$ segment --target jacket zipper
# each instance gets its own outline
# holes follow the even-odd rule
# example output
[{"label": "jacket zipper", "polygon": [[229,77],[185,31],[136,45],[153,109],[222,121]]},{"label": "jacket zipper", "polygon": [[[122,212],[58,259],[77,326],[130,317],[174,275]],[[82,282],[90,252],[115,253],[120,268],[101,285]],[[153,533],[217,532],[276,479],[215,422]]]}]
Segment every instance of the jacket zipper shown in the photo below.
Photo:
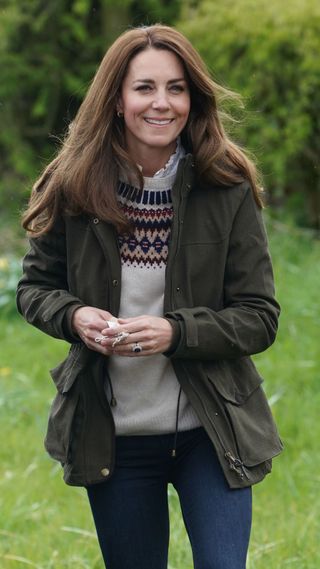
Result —
[{"label": "jacket zipper", "polygon": [[[174,206],[176,201],[174,197],[174,188],[172,192],[173,212],[173,217],[172,230],[170,242],[169,252],[166,270],[166,276],[170,271],[170,310],[174,310],[175,306],[173,288],[173,272],[170,267],[173,267],[176,256],[179,249],[180,242],[181,226],[181,211],[185,197],[183,194],[183,190],[185,177],[185,169],[182,169],[182,173],[181,178],[178,189],[179,193],[178,200],[178,206],[176,209]],[[171,246],[173,242],[175,245],[175,247],[172,251]]]},{"label": "jacket zipper", "polygon": [[[183,204],[184,197],[182,194],[181,196],[184,182],[184,170],[183,168],[181,182],[179,185],[179,199],[178,206],[175,211],[174,204],[174,196],[172,191],[173,213],[173,220],[171,238],[171,243],[169,244],[175,243],[175,247],[173,251],[170,247],[166,271],[166,278],[170,268],[173,264],[179,249],[181,229],[181,211]],[[171,453],[172,458],[176,457],[177,448],[178,430],[179,416],[180,402],[182,390],[181,386],[180,386],[177,403],[176,414],[176,420],[173,446]],[[170,308],[172,311],[175,307],[173,288],[173,273],[171,270],[170,275]],[[175,240],[172,238],[176,236]]]},{"label": "jacket zipper", "polygon": [[[207,418],[214,430],[223,450],[225,459],[227,460],[230,470],[234,471],[242,480],[245,477],[249,479],[242,461],[234,456],[232,452],[226,449],[219,432],[209,413],[204,403],[203,403],[194,386],[192,380],[189,380],[197,397],[204,411]],[[181,193],[184,181],[184,170],[179,191],[180,191],[179,200],[179,206],[177,209],[177,218],[176,222],[177,226],[177,236],[175,248],[172,252],[167,266],[167,271],[172,266],[176,257],[179,247],[181,227],[181,211],[185,197]],[[171,308],[173,311],[175,307],[173,289],[172,274],[171,273],[170,286]],[[173,456],[175,456],[175,449],[173,449]]]}]

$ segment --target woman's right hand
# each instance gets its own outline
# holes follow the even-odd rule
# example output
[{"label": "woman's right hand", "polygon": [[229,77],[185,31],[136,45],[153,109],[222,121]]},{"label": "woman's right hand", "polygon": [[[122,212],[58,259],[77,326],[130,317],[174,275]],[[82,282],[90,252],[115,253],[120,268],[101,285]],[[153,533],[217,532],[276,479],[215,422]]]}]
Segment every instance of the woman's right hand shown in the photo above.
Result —
[{"label": "woman's right hand", "polygon": [[94,340],[100,336],[101,336],[101,330],[106,329],[106,320],[112,320],[113,318],[112,314],[107,311],[94,307],[88,306],[77,308],[72,317],[72,326],[73,330],[81,339],[89,349],[96,351],[105,355],[109,355],[113,352],[105,346],[100,346],[102,345]]}]

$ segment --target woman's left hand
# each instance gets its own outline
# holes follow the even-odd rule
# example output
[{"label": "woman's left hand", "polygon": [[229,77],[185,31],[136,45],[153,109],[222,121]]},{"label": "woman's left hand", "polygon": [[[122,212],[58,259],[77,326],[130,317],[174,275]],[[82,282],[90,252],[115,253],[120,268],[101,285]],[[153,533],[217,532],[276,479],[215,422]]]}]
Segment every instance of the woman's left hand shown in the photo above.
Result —
[{"label": "woman's left hand", "polygon": [[100,342],[102,346],[111,347],[117,336],[123,332],[130,334],[114,346],[111,351],[115,355],[130,357],[147,356],[165,352],[170,348],[173,337],[173,330],[171,324],[165,318],[153,316],[144,315],[131,318],[118,318],[118,327],[112,328],[106,328],[101,331],[102,335],[108,337],[104,340]]}]

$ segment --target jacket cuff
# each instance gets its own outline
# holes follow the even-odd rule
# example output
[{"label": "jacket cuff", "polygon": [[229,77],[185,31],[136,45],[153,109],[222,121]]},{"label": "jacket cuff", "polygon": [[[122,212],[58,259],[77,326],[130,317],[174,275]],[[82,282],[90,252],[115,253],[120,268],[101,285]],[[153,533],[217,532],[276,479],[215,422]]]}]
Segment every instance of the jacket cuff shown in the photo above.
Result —
[{"label": "jacket cuff", "polygon": [[81,303],[75,303],[70,305],[69,305],[64,315],[62,323],[63,332],[67,340],[73,343],[80,342],[82,341],[80,337],[73,331],[72,324],[72,320],[74,312],[79,308],[86,306]]},{"label": "jacket cuff", "polygon": [[166,352],[162,354],[168,357],[170,357],[175,351],[180,342],[181,332],[179,322],[171,318],[165,317],[165,319],[169,322],[171,326],[173,331],[173,335],[171,344],[169,348]]}]

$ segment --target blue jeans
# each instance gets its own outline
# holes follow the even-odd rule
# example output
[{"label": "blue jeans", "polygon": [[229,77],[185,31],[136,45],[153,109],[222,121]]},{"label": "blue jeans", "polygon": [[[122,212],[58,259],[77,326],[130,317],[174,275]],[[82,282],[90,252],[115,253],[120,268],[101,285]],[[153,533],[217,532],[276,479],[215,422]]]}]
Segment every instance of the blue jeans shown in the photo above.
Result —
[{"label": "blue jeans", "polygon": [[168,500],[167,493],[168,484],[172,483],[179,496],[183,518],[192,548],[195,569],[245,569],[251,524],[251,488],[231,490],[227,485],[213,446],[203,428],[178,433],[176,458],[171,456],[174,435],[122,436],[116,438],[116,458],[114,474],[108,481],[87,488],[101,549],[107,569],[167,569],[169,534]]}]

